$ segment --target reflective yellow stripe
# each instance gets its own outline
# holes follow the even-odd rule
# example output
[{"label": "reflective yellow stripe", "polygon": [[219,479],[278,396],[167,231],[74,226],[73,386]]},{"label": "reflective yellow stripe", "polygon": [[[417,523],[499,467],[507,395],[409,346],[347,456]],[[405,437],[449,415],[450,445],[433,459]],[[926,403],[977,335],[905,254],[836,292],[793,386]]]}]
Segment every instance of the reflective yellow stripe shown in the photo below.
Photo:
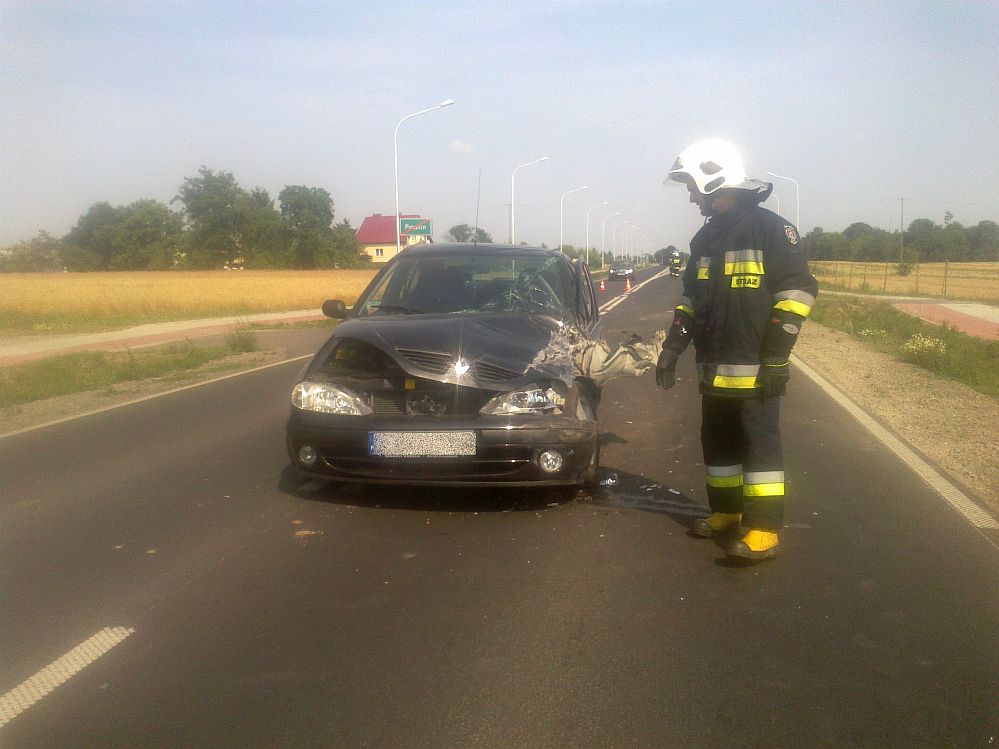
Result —
[{"label": "reflective yellow stripe", "polygon": [[706,485],[717,488],[722,488],[737,487],[742,485],[742,474],[731,476],[718,476],[706,475]]},{"label": "reflective yellow stripe", "polygon": [[709,272],[709,268],[705,267],[701,268],[699,267],[697,271],[697,280],[708,280],[710,277]]},{"label": "reflective yellow stripe", "polygon": [[782,300],[774,305],[775,310],[776,309],[787,311],[797,314],[803,317],[808,317],[811,311],[811,307],[803,303],[792,300]]},{"label": "reflective yellow stripe", "polygon": [[692,308],[688,306],[684,305],[680,305],[676,307],[677,311],[683,312],[687,314],[693,318],[694,313]]},{"label": "reflective yellow stripe", "polygon": [[784,495],[784,482],[778,482],[776,483],[748,484],[743,484],[743,495],[757,497],[775,497]]},{"label": "reflective yellow stripe", "polygon": [[747,377],[715,375],[712,385],[719,388],[742,389],[753,389],[756,385],[757,376]]},{"label": "reflective yellow stripe", "polygon": [[762,262],[745,260],[746,261],[738,261],[729,263],[725,263],[725,267],[724,271],[725,275],[746,274],[764,275],[764,267]]}]

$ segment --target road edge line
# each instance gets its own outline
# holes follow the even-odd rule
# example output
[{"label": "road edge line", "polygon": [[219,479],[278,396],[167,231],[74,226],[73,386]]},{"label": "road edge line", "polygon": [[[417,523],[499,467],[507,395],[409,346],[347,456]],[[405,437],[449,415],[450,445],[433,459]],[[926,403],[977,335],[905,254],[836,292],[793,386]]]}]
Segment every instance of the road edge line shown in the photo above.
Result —
[{"label": "road edge line", "polygon": [[0,728],[5,725],[115,647],[136,631],[132,627],[108,627],[98,632],[54,661],[37,673],[6,693],[0,696]]},{"label": "road edge line", "polygon": [[207,380],[152,394],[124,402],[65,417],[0,435],[0,440],[82,418],[133,405],[157,398],[166,396],[207,385],[309,358],[315,355],[311,353],[224,375]]},{"label": "road edge line", "polygon": [[999,531],[999,522],[941,474],[931,465],[868,414],[831,383],[808,365],[798,355],[792,354],[791,359],[797,368],[851,415],[870,433],[894,454],[959,514],[994,545],[999,545],[986,531]]}]

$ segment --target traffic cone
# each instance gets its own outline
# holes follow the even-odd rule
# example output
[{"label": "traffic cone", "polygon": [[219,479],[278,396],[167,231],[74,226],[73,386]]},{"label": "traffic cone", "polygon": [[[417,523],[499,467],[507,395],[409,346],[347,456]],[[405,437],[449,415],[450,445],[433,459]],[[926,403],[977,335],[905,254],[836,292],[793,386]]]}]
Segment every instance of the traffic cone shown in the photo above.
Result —
[{"label": "traffic cone", "polygon": [[626,280],[625,293],[630,293],[632,290],[631,278],[627,278]]},{"label": "traffic cone", "polygon": [[603,279],[601,279],[599,285],[599,291],[602,292],[606,291],[606,288],[605,283]]}]

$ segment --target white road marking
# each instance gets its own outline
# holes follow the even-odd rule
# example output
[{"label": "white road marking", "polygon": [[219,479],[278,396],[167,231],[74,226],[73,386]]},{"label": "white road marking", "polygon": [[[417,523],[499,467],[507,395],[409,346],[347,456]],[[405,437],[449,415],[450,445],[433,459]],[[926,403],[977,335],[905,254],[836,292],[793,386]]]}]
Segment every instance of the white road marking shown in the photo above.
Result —
[{"label": "white road marking", "polygon": [[795,355],[790,358],[798,368],[867,429],[875,437],[890,450],[944,499],[954,509],[976,528],[982,531],[999,531],[999,522],[956,487],[900,440],[879,424],[846,396]]},{"label": "white road marking", "polygon": [[89,638],[10,691],[0,697],[0,728],[43,698],[84,668],[109,651],[135,631],[133,628],[114,627],[104,629]]},{"label": "white road marking", "polygon": [[0,434],[1,439],[52,426],[77,419],[132,405],[192,389],[217,382],[226,380],[309,358],[315,354],[307,354],[300,356],[280,361],[180,387],[97,409],[47,422],[4,434]]},{"label": "white road marking", "polygon": [[[621,303],[627,298],[629,292],[624,292],[608,302],[603,306],[598,309],[602,313],[608,312]],[[644,286],[668,274],[668,269],[661,272],[632,287],[632,293],[640,289]]]}]

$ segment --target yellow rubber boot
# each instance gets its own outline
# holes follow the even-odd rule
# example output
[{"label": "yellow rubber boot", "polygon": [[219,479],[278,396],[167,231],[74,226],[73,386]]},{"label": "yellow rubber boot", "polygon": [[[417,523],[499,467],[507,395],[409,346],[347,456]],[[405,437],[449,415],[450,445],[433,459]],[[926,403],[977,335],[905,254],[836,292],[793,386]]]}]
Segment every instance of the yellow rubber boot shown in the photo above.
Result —
[{"label": "yellow rubber boot", "polygon": [[700,518],[695,521],[692,527],[691,532],[696,536],[706,538],[710,538],[736,528],[741,521],[742,515],[738,513],[722,513],[714,512],[707,518]]},{"label": "yellow rubber boot", "polygon": [[776,531],[760,529],[749,529],[747,533],[740,539],[729,544],[725,550],[728,557],[733,558],[756,561],[773,558],[779,545],[778,533]]}]

